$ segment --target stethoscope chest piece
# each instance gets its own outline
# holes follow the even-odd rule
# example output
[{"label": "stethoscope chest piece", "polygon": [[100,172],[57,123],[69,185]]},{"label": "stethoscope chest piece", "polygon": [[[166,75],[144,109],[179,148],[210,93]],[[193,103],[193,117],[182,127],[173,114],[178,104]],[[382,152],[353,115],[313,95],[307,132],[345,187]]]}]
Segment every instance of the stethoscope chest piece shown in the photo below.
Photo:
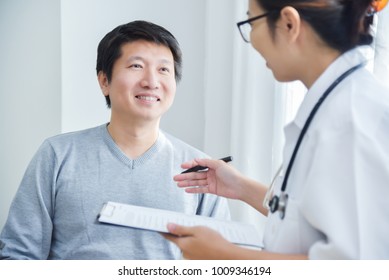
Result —
[{"label": "stethoscope chest piece", "polygon": [[288,199],[288,194],[284,192],[281,192],[280,196],[274,195],[276,196],[273,196],[269,203],[271,213],[276,213],[274,212],[278,211],[280,215],[281,220],[282,219],[285,217],[285,213],[287,205]]}]

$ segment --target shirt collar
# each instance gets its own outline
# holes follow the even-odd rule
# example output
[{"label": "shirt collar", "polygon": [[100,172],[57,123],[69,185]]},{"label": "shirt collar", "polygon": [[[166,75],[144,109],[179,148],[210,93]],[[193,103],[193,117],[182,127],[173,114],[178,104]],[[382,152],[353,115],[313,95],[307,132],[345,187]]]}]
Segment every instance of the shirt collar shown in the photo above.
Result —
[{"label": "shirt collar", "polygon": [[298,110],[295,118],[293,122],[296,126],[297,125],[301,130],[304,125],[311,111],[315,105],[322,95],[331,84],[340,76],[349,69],[367,60],[366,56],[363,52],[363,47],[359,47],[351,50],[343,54],[334,61],[322,74],[315,82],[312,86],[307,93]]}]

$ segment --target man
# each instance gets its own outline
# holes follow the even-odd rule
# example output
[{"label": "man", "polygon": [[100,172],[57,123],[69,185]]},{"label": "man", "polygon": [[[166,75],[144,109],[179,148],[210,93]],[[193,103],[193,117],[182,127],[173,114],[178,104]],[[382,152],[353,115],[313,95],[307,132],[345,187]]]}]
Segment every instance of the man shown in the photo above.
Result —
[{"label": "man", "polygon": [[201,152],[160,130],[159,126],[161,117],[172,105],[176,89],[176,83],[181,77],[181,53],[178,43],[172,34],[160,26],[144,21],[135,21],[117,27],[106,35],[99,44],[96,69],[101,89],[111,110],[111,118],[109,123],[90,129],[51,137],[44,142],[29,165],[11,207],[8,219],[0,237],[0,259],[175,259],[181,257],[179,249],[155,232],[100,223],[95,219],[105,202],[110,201],[228,219],[229,215],[226,201],[210,194],[193,196],[178,189],[172,177],[181,171],[180,164],[191,159],[204,156]]}]

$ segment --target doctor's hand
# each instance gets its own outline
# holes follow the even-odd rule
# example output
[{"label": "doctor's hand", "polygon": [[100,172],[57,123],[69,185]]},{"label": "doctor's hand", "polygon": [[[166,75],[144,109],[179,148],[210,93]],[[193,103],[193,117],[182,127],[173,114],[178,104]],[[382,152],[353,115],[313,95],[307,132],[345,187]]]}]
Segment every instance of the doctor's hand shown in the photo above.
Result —
[{"label": "doctor's hand", "polygon": [[203,159],[196,159],[190,162],[183,163],[180,167],[187,169],[199,165],[207,167],[207,171],[194,172],[181,174],[174,176],[174,179],[179,187],[184,188],[187,193],[209,193],[234,199],[240,199],[243,194],[242,185],[243,187],[243,176],[235,168],[221,160]]},{"label": "doctor's hand", "polygon": [[236,246],[226,240],[217,232],[209,228],[201,226],[189,227],[181,226],[174,224],[168,224],[168,229],[171,234],[163,234],[164,237],[177,245],[182,251],[183,257],[186,259],[198,259],[196,260],[205,259],[232,259],[234,256],[234,249]]},{"label": "doctor's hand", "polygon": [[284,254],[270,252],[262,250],[256,250],[240,247],[229,242],[218,233],[211,229],[203,226],[187,227],[174,224],[168,224],[168,230],[171,234],[161,234],[167,239],[176,244],[180,248],[185,259],[221,260],[236,259],[242,260],[246,259],[259,260],[261,259],[286,260],[308,259],[306,255]]}]

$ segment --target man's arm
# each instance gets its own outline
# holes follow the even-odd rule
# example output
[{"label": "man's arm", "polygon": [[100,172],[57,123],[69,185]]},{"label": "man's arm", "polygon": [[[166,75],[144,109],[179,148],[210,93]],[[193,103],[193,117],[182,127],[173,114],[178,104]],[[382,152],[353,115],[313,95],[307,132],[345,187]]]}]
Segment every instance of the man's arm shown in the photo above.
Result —
[{"label": "man's arm", "polygon": [[0,259],[47,259],[50,251],[53,224],[52,223],[53,210],[52,207],[52,185],[54,180],[53,171],[55,167],[55,155],[49,143],[45,142],[40,148],[30,163],[23,178],[15,197],[11,205],[8,218],[0,236]]}]

